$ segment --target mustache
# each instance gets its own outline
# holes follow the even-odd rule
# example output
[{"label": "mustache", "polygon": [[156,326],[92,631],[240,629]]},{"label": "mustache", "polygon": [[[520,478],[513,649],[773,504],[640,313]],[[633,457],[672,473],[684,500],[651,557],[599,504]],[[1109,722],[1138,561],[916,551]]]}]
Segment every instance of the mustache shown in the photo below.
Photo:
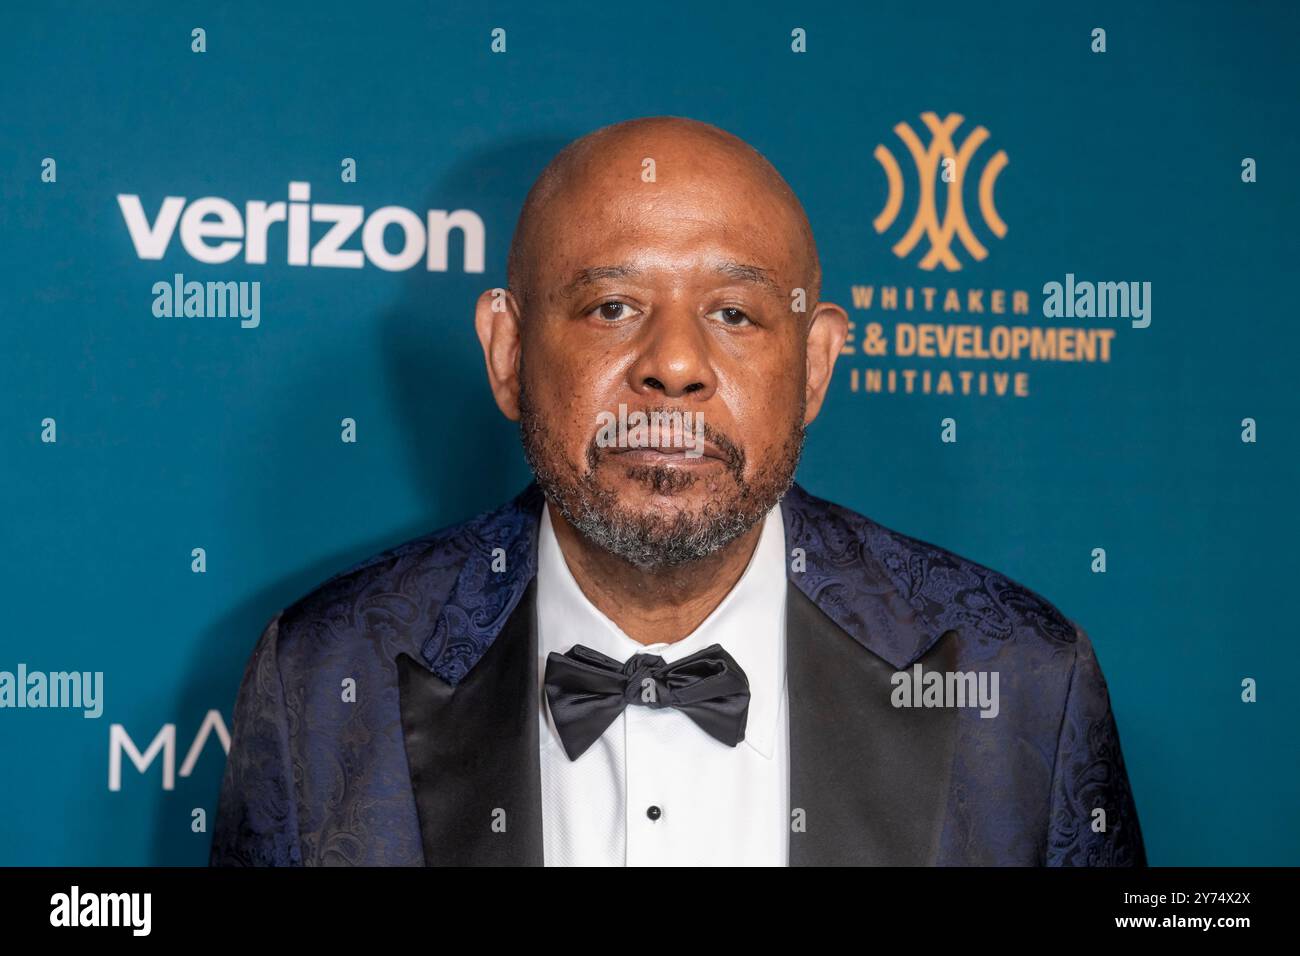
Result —
[{"label": "mustache", "polygon": [[[722,457],[725,467],[738,478],[743,476],[746,457],[743,449],[723,431],[703,419],[703,412],[666,405],[626,408],[629,416],[635,412],[642,412],[649,421],[653,415],[688,415],[693,413],[702,423],[701,431],[705,442],[714,447]],[[598,430],[592,434],[586,453],[586,459],[589,470],[595,470],[601,452],[609,453],[618,449],[601,448],[598,444]]]}]

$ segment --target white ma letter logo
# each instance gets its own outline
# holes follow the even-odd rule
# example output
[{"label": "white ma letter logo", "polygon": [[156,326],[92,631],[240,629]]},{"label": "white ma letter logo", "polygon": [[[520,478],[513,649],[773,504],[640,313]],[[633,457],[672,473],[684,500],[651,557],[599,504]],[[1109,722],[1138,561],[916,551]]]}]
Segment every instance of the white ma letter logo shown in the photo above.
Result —
[{"label": "white ma letter logo", "polygon": [[[139,773],[145,773],[161,750],[163,754],[163,789],[169,791],[175,789],[176,724],[168,723],[163,726],[142,755],[121,723],[110,726],[109,791],[121,791],[121,756],[124,750]],[[180,769],[181,777],[190,776],[210,733],[215,729],[225,754],[230,752],[230,736],[219,710],[209,710],[199,729]]]}]

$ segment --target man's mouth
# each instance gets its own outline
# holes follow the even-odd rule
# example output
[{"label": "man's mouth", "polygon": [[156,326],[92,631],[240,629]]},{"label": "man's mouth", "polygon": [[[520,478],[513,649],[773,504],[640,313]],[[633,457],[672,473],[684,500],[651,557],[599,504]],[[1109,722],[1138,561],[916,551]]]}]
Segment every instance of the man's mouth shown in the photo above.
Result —
[{"label": "man's mouth", "polygon": [[626,404],[619,404],[617,413],[606,410],[597,415],[598,430],[588,449],[588,467],[594,471],[601,462],[613,464],[631,476],[635,473],[677,474],[684,478],[715,476],[720,471],[730,472],[738,482],[743,482],[745,455],[717,426],[705,425],[703,411],[680,411],[670,408],[633,409],[629,414]]},{"label": "man's mouth", "polygon": [[727,456],[714,444],[706,441],[701,445],[686,446],[674,445],[646,446],[605,449],[622,464],[649,464],[675,466],[687,466],[714,465],[727,462]]}]

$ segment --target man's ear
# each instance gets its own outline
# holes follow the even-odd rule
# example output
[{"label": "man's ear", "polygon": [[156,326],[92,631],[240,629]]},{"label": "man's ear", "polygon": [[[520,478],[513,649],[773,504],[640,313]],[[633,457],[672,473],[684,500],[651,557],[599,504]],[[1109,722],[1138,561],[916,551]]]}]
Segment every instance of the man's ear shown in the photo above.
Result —
[{"label": "man's ear", "polygon": [[476,304],[475,326],[484,354],[488,380],[496,402],[503,415],[512,421],[519,421],[519,361],[521,346],[521,311],[517,301],[509,289],[496,288],[483,291]]},{"label": "man's ear", "polygon": [[815,307],[810,323],[806,346],[806,401],[805,424],[811,423],[818,415],[831,379],[835,363],[842,350],[848,331],[848,316],[844,309],[832,303],[821,302]]}]

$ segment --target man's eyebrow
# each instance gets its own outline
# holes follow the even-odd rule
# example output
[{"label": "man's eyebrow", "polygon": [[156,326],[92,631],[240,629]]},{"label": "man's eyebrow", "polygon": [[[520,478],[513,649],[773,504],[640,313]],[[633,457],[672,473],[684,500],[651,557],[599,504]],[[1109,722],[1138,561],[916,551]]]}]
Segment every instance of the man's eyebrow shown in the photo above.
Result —
[{"label": "man's eyebrow", "polygon": [[774,278],[770,270],[758,266],[736,262],[732,260],[725,260],[717,265],[714,271],[737,281],[760,285],[775,295],[784,296],[784,291]]},{"label": "man's eyebrow", "polygon": [[[775,295],[784,296],[784,291],[768,269],[731,260],[723,260],[715,265],[713,271],[735,281],[758,285]],[[560,297],[568,298],[580,289],[602,280],[630,278],[642,275],[642,270],[625,264],[580,268],[574,276],[560,291]]]},{"label": "man's eyebrow", "polygon": [[568,298],[581,288],[606,279],[622,279],[641,275],[641,270],[629,265],[616,265],[592,267],[579,269],[571,280],[560,291],[560,297]]}]

